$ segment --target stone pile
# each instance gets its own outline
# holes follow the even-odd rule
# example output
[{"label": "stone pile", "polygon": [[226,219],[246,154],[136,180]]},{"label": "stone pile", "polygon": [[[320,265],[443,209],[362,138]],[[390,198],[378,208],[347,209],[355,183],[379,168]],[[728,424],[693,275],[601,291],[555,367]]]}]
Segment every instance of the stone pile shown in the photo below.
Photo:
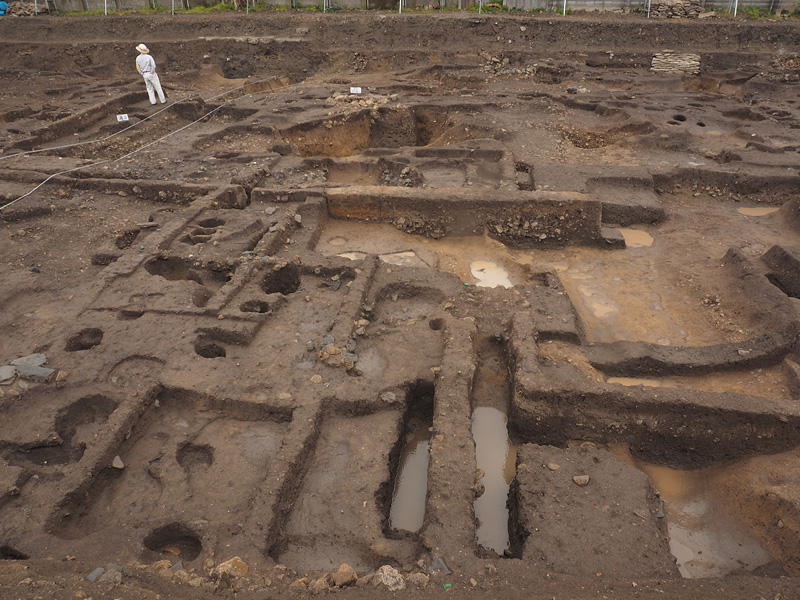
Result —
[{"label": "stone pile", "polygon": [[669,50],[654,54],[651,64],[651,71],[662,72],[696,74],[700,73],[700,55],[687,53],[677,53]]},{"label": "stone pile", "polygon": [[650,13],[650,18],[696,18],[703,12],[699,0],[660,0],[651,4]]},{"label": "stone pile", "polygon": [[44,366],[47,362],[47,356],[41,353],[37,353],[13,360],[7,365],[0,366],[0,385],[11,385],[17,376],[23,379],[37,383],[48,382],[55,376],[60,383],[69,374]]},{"label": "stone pile", "polygon": [[531,76],[536,75],[538,65],[529,65],[517,67],[511,67],[509,57],[494,56],[486,52],[482,51],[478,54],[487,61],[481,69],[485,72],[494,75],[514,75]]},{"label": "stone pile", "polygon": [[7,16],[17,17],[41,15],[49,13],[46,0],[42,0],[37,3],[32,1],[10,0],[8,3],[8,7]]}]

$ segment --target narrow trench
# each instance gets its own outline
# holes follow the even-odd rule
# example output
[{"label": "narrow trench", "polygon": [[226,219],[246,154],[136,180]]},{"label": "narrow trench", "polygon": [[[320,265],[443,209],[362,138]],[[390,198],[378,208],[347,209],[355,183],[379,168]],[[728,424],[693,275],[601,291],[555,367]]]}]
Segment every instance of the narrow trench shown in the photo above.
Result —
[{"label": "narrow trench", "polygon": [[285,526],[288,522],[292,509],[300,494],[303,481],[311,465],[317,446],[321,432],[319,415],[317,415],[317,422],[302,446],[302,450],[294,463],[289,465],[287,471],[290,475],[285,477],[278,491],[278,502],[276,502],[273,517],[267,529],[268,534],[265,545],[265,554],[278,563],[280,562],[280,557],[286,549],[287,541],[285,534]]},{"label": "narrow trench", "polygon": [[516,475],[516,448],[509,438],[507,423],[507,417],[511,394],[510,379],[506,362],[505,348],[500,335],[479,339],[476,346],[478,359],[471,396],[472,418],[472,432],[476,450],[476,458],[479,481],[479,491],[474,504],[476,523],[476,538],[479,546],[500,556],[513,557],[517,549],[513,541],[511,516],[516,512],[513,507],[514,496],[509,494]]},{"label": "narrow trench", "polygon": [[431,382],[419,381],[407,391],[407,407],[402,430],[398,445],[392,453],[391,464],[397,466],[390,471],[395,473],[388,522],[390,530],[416,533],[421,529],[424,520],[428,478],[429,452],[433,419],[434,387]]}]

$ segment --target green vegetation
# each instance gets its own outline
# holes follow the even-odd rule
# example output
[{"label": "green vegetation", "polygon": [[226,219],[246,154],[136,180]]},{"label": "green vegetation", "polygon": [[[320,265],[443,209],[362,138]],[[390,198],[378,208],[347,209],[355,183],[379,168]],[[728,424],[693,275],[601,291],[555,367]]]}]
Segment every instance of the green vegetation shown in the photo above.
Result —
[{"label": "green vegetation", "polygon": [[181,11],[181,12],[194,14],[201,13],[207,13],[229,11],[235,10],[235,5],[231,2],[221,2],[211,6],[198,5]]},{"label": "green vegetation", "polygon": [[476,4],[468,8],[464,9],[471,12],[478,12],[479,10],[484,13],[492,13],[511,12],[511,10],[499,2],[484,2],[481,8],[478,4]]},{"label": "green vegetation", "polygon": [[147,7],[135,10],[118,11],[118,13],[128,13],[151,14],[158,14],[163,13],[170,12],[170,8],[164,5],[155,4],[151,2]]},{"label": "green vegetation", "polygon": [[756,7],[747,7],[739,11],[740,13],[748,16],[749,17],[758,19],[761,18],[775,18],[775,14],[767,9],[763,9]]}]

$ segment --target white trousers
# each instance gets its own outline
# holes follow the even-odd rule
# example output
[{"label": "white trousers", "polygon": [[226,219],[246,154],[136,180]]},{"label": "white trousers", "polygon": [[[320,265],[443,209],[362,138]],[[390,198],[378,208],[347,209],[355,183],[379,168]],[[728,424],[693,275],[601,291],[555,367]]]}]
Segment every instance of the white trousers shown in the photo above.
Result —
[{"label": "white trousers", "polygon": [[150,103],[154,105],[156,104],[156,98],[155,96],[156,92],[161,103],[165,103],[166,101],[158,76],[155,72],[153,73],[143,73],[142,75],[144,79],[149,97]]}]

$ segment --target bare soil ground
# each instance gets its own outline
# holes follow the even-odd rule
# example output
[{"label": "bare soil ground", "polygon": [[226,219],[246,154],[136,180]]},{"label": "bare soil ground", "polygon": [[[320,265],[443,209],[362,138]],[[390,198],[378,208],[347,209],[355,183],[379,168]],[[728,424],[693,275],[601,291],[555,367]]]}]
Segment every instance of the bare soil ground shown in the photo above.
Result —
[{"label": "bare soil ground", "polygon": [[[800,120],[797,24],[730,20],[661,23],[636,17],[259,13],[218,15],[76,17],[0,19],[4,51],[0,77],[0,441],[0,598],[265,598],[336,591],[353,598],[389,595],[379,567],[397,568],[409,597],[600,598],[798,598],[800,567],[800,367],[798,299],[800,292]],[[169,103],[152,107],[133,66],[139,42],[151,47]],[[401,518],[398,489],[416,451],[424,459],[415,488],[418,512]],[[44,354],[33,367],[11,361]],[[345,562],[359,578],[337,571]]]}]

